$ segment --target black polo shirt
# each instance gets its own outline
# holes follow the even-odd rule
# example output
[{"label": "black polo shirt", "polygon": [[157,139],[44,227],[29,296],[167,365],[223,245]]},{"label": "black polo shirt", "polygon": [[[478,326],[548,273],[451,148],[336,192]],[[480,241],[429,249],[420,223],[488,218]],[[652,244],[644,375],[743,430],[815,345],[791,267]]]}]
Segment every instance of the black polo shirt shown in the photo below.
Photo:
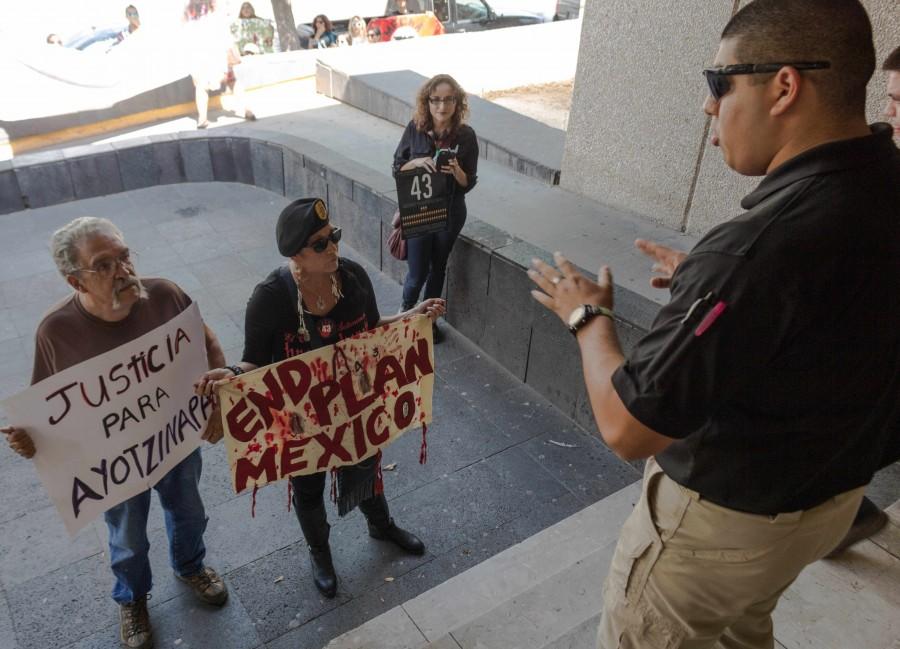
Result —
[{"label": "black polo shirt", "polygon": [[900,157],[887,124],[876,124],[870,136],[824,144],[791,159],[769,174],[740,204],[747,212],[710,230],[679,266],[671,284],[671,302],[661,309],[651,329],[613,376],[613,384],[628,410],[646,426],[677,441],[655,458],[669,477],[715,503],[751,513],[770,514],[808,509],[839,493],[867,484],[888,453],[896,452],[900,428]]}]

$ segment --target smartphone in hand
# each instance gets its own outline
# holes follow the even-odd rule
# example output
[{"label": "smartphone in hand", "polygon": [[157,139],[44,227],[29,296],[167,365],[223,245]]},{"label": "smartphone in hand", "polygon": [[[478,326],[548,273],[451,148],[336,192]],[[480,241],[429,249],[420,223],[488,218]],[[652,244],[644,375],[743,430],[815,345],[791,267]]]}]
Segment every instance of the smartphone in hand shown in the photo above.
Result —
[{"label": "smartphone in hand", "polygon": [[456,152],[450,149],[438,149],[435,155],[435,162],[438,169],[439,170],[448,165],[451,160],[456,158]]}]

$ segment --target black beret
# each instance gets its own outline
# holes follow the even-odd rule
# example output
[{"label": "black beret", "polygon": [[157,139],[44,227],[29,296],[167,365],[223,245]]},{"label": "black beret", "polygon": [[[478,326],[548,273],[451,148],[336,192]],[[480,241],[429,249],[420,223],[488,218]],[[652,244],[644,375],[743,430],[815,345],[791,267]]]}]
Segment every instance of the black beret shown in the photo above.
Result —
[{"label": "black beret", "polygon": [[279,216],[276,227],[276,240],[280,254],[286,257],[290,257],[298,253],[308,240],[311,235],[329,223],[329,216],[324,201],[318,198],[303,198],[294,201],[284,208]]}]

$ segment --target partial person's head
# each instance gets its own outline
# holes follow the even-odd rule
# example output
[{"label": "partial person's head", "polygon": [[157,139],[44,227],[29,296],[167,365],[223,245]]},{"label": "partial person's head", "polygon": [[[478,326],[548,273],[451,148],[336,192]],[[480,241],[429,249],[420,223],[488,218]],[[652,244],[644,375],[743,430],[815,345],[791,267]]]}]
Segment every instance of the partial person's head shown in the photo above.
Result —
[{"label": "partial person's head", "polygon": [[439,74],[428,80],[419,90],[416,101],[416,112],[414,118],[417,128],[421,132],[433,131],[437,128],[443,131],[453,132],[464,122],[468,115],[468,105],[466,93],[454,78],[446,74]]},{"label": "partial person's head", "polygon": [[94,303],[109,307],[114,310],[128,309],[147,295],[135,270],[129,249],[120,230],[108,219],[93,217],[79,217],[54,232],[51,239],[51,252],[58,270],[74,290]]},{"label": "partial person's head", "polygon": [[401,14],[405,14],[408,13],[407,0],[395,0],[396,13],[397,12]]},{"label": "partial person's head", "polygon": [[188,0],[184,12],[184,19],[188,21],[199,19],[215,12],[216,8],[216,0]]},{"label": "partial person's head", "polygon": [[304,274],[319,274],[336,272],[338,265],[338,242],[340,238],[340,229],[335,227],[330,223],[328,211],[323,200],[318,198],[305,198],[293,201],[280,213],[276,226],[276,240],[280,254],[290,259],[295,269]]},{"label": "partial person's head", "polygon": [[[755,0],[736,13],[723,30],[713,68],[705,71],[711,91],[704,104],[704,111],[713,117],[711,142],[722,148],[725,161],[732,168],[743,175],[762,175],[769,172],[788,142],[815,139],[815,133],[839,134],[860,122],[865,125],[866,86],[876,66],[870,20],[858,0]],[[726,67],[737,65],[782,64],[762,73]]]},{"label": "partial person's head", "polygon": [[63,44],[60,37],[55,33],[51,33],[47,35],[46,40],[46,44],[57,45],[62,46]]},{"label": "partial person's head", "polygon": [[139,13],[137,9],[134,5],[129,5],[125,10],[125,15],[130,27],[134,30],[140,26],[140,18]]},{"label": "partial person's head", "polygon": [[887,73],[887,86],[886,88],[888,97],[884,112],[884,115],[893,126],[895,139],[900,140],[900,45],[887,57],[882,66]]},{"label": "partial person's head", "polygon": [[320,28],[326,32],[333,31],[333,26],[330,20],[324,15],[320,14],[315,17],[313,23],[313,28],[318,32]]},{"label": "partial person's head", "polygon": [[367,28],[366,23],[361,16],[356,15],[351,18],[348,25],[348,31],[351,38],[351,43],[355,43],[359,41],[363,41],[367,40]]},{"label": "partial person's head", "polygon": [[254,8],[251,3],[245,2],[241,5],[239,14],[240,18],[245,19],[255,18],[256,16]]}]

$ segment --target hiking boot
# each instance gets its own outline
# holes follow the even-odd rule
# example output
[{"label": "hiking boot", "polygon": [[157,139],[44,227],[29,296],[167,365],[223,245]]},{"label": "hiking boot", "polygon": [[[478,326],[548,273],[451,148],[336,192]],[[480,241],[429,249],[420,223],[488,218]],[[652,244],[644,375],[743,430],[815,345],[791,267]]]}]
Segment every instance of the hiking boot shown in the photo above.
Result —
[{"label": "hiking boot", "polygon": [[192,575],[185,576],[175,575],[179,580],[187,584],[191,589],[196,597],[205,603],[218,606],[222,606],[227,600],[228,596],[228,590],[222,579],[212,568],[206,566]]},{"label": "hiking boot", "polygon": [[120,604],[120,641],[122,646],[131,649],[153,649],[153,640],[147,608],[147,598],[146,596],[132,602]]}]

